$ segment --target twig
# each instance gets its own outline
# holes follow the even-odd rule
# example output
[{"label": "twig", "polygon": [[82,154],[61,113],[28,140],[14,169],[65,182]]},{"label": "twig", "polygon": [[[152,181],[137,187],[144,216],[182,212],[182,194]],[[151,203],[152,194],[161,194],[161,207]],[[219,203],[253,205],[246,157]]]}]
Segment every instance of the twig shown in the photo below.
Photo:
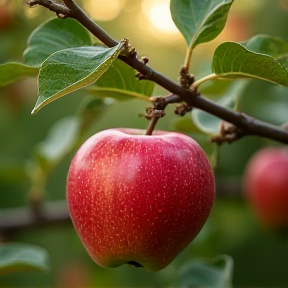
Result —
[{"label": "twig", "polygon": [[[260,136],[288,144],[288,131],[286,131],[281,127],[264,122],[239,112],[222,107],[206,98],[205,98],[198,94],[196,90],[187,90],[180,85],[154,70],[138,58],[136,52],[134,57],[130,57],[120,56],[119,58],[124,62],[142,74],[142,75],[146,75],[146,79],[154,82],[174,94],[179,96],[179,102],[184,101],[191,106],[207,112],[236,126],[241,132],[241,136],[250,135]],[[29,3],[34,5],[38,4],[45,7],[49,4],[48,8],[58,14],[62,14],[66,11],[67,13],[65,16],[73,18],[79,22],[95,36],[106,45],[109,47],[117,46],[118,42],[111,37],[87,16],[84,11],[79,8],[73,0],[65,0],[66,10],[62,6],[57,5],[53,2],[48,0],[37,0],[39,1],[28,0]]]},{"label": "twig", "polygon": [[58,16],[61,15],[68,17],[71,15],[71,11],[65,6],[58,3],[54,2],[50,0],[26,0],[26,3],[31,7],[38,5],[40,5],[48,9],[53,12],[55,12]]}]

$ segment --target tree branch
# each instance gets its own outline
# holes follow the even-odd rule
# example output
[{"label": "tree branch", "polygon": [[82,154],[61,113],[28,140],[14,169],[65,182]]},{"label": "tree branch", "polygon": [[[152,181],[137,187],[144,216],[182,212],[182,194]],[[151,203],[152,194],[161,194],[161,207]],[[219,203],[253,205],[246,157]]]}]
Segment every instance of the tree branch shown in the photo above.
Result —
[{"label": "tree branch", "polygon": [[[254,135],[263,137],[278,141],[283,143],[288,144],[288,132],[284,128],[261,121],[239,112],[225,108],[200,95],[196,89],[187,90],[180,85],[154,70],[138,58],[136,53],[134,53],[129,56],[120,56],[119,58],[124,62],[142,74],[145,75],[147,79],[156,83],[170,92],[179,96],[179,102],[185,101],[189,105],[207,112],[239,128],[234,130],[234,136],[229,138],[231,142],[246,135]],[[38,4],[47,8],[59,14],[76,19],[79,22],[95,36],[106,45],[109,47],[117,46],[118,42],[111,37],[87,16],[83,10],[72,0],[64,0],[65,5],[65,9],[60,5],[50,0],[27,0],[28,4],[31,6]]]},{"label": "tree branch", "polygon": [[26,0],[26,3],[31,7],[38,5],[42,6],[48,9],[53,12],[57,12],[56,13],[58,16],[61,15],[68,17],[71,15],[71,11],[65,6],[58,3],[54,2],[51,0]]},{"label": "tree branch", "polygon": [[75,19],[80,23],[88,30],[97,38],[107,46],[109,47],[113,47],[119,44],[117,41],[110,36],[101,28],[93,22],[81,8],[72,0],[64,0],[65,5],[67,6],[72,13],[71,15],[67,15],[67,16]]}]

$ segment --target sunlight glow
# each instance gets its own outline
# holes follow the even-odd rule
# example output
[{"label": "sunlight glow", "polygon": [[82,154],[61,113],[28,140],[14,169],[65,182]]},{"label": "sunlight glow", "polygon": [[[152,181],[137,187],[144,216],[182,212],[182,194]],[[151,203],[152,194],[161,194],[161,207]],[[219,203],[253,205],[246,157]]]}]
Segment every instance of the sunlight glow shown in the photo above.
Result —
[{"label": "sunlight glow", "polygon": [[108,0],[110,1],[104,0],[86,0],[84,1],[83,2],[84,10],[86,10],[92,19],[102,21],[109,21],[115,19],[119,14],[124,6],[126,2],[126,0]]},{"label": "sunlight glow", "polygon": [[152,25],[155,30],[155,27],[158,31],[167,35],[172,35],[179,34],[179,32],[174,23],[171,17],[170,8],[170,1],[168,0],[143,0],[142,5],[142,10]]}]

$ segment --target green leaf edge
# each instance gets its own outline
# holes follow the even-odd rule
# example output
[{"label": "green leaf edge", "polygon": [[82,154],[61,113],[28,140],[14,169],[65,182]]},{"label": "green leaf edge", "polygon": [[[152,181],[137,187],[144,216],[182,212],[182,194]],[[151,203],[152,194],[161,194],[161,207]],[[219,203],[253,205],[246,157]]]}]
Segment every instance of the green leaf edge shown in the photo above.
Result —
[{"label": "green leaf edge", "polygon": [[[105,73],[124,48],[126,44],[122,41],[117,45],[111,48],[117,50],[108,57],[104,63],[105,63],[109,60],[112,59],[111,63],[106,67],[107,69],[97,77],[97,78],[90,82],[90,81],[86,82],[86,84],[82,86],[75,89],[73,89],[73,87],[77,87],[79,83],[90,77],[103,63],[96,67],[95,68],[94,72],[91,73],[84,78],[78,81],[62,90],[46,99],[44,101],[41,99],[41,95],[38,95],[38,98],[36,103],[32,111],[31,112],[32,115],[34,115],[42,108],[48,104],[70,93],[85,87],[86,86],[90,85],[97,81],[101,76],[101,75]],[[52,54],[43,62],[41,67],[49,60],[50,56],[51,58],[54,54],[67,50],[72,48],[68,48],[68,49],[61,50],[56,52]],[[41,68],[40,69],[38,79],[39,82],[39,77],[41,72]],[[79,48],[81,47],[76,47]]]},{"label": "green leaf edge", "polygon": [[[223,273],[225,282],[225,287],[213,286],[215,288],[232,288],[232,283],[233,273],[234,263],[233,258],[229,255],[225,254],[221,254],[213,258],[197,258],[187,263],[189,264],[193,263],[194,265],[196,264],[197,265],[201,264],[205,266],[211,267],[212,266],[215,270],[219,270],[221,268],[218,268],[219,262],[224,261],[225,266],[224,267]],[[186,264],[181,267],[180,268],[178,272],[178,277],[185,272],[191,270],[187,268]],[[181,287],[183,288],[187,286],[180,286]]]},{"label": "green leaf edge", "polygon": [[[215,39],[223,30],[226,24],[228,16],[228,14],[232,5],[234,1],[235,0],[230,0],[230,2],[225,2],[215,7],[208,16],[201,24],[201,28],[203,24],[204,23],[208,22],[209,18],[213,17],[214,11],[222,9],[226,6],[228,6],[228,12],[225,18],[224,24],[222,28],[218,31],[220,32],[216,34],[211,38],[210,38],[207,40],[198,42],[197,40],[200,38],[202,31],[204,31],[205,30],[201,29],[200,28],[199,33],[195,32],[194,36],[193,36],[189,45],[193,50],[197,45],[209,42]],[[196,38],[195,35],[198,35]],[[195,40],[195,41],[192,40],[196,39]]]},{"label": "green leaf edge", "polygon": [[[40,63],[34,64],[29,64],[29,61],[27,61],[27,53],[28,55],[32,49],[33,52],[35,45],[35,41],[34,37],[39,35],[39,30],[42,34],[41,28],[42,30],[44,26],[46,30],[48,25],[54,24],[57,20],[57,22],[70,21],[74,22],[74,24],[78,25],[82,30],[81,32],[86,34],[87,39],[85,40],[88,40],[86,44],[87,45],[92,45],[92,41],[87,30],[76,20],[72,18],[61,19],[59,18],[51,18],[53,19],[49,19],[34,29],[28,38],[26,47],[23,53],[24,64],[28,65],[31,67],[38,67],[40,68],[42,64],[45,60]],[[64,50],[62,49],[55,51],[47,56],[46,59],[51,55],[59,51]],[[73,45],[70,47],[66,47],[65,50],[66,48],[79,47]],[[36,42],[37,46],[38,44],[36,40]],[[61,30],[59,30],[60,32],[61,34]]]},{"label": "green leaf edge", "polygon": [[48,272],[50,269],[48,262],[48,256],[49,258],[47,251],[43,248],[39,246],[14,242],[10,242],[12,243],[5,244],[1,246],[0,245],[0,250],[6,246],[18,247],[23,249],[27,248],[37,250],[42,253],[43,258],[44,262],[40,264],[36,264],[32,261],[28,261],[16,259],[11,262],[11,260],[9,261],[1,261],[5,263],[2,263],[2,265],[0,261],[0,276],[12,273],[14,273],[22,271],[33,271]]},{"label": "green leaf edge", "polygon": [[17,76],[5,81],[0,77],[0,87],[3,87],[9,84],[31,77],[36,76],[39,70],[39,67],[31,66],[23,64],[24,63],[17,62],[11,61],[13,62],[8,62],[1,64],[0,65],[0,74],[2,69],[4,69],[5,70],[7,66],[12,66],[11,69],[16,66],[17,70],[18,68],[22,69],[22,72],[18,73],[18,75]]},{"label": "green leaf edge", "polygon": [[[118,94],[122,94],[122,95],[136,98],[142,100],[146,101],[151,102],[149,95],[148,97],[143,94],[127,90],[120,89],[118,88],[100,87],[94,87],[92,88],[87,88],[86,90],[97,96],[97,92],[114,92]],[[102,98],[101,95],[100,97]],[[109,97],[112,98],[114,97]],[[117,97],[116,99],[118,99]]]},{"label": "green leaf edge", "polygon": [[[279,62],[279,61],[271,56],[266,54],[254,52],[246,48],[243,44],[239,43],[233,42],[228,41],[221,44],[216,48],[213,59],[212,64],[212,69],[219,78],[233,79],[238,78],[254,78],[285,86],[288,86],[288,72]],[[247,74],[236,72],[237,73],[231,72],[219,74],[215,72],[214,65],[214,58],[218,48],[228,43],[230,43],[239,47],[243,48],[243,51],[247,51],[252,54],[256,55],[260,55],[266,58],[268,58],[272,60],[275,64],[279,66],[287,77],[287,80],[284,82],[278,82],[267,79],[250,74]]]},{"label": "green leaf edge", "polygon": [[[181,29],[178,27],[177,20],[175,23],[174,17],[174,13],[172,7],[172,0],[170,3],[170,9],[173,21],[178,29],[181,33],[182,34],[189,49],[193,49],[200,44],[209,42],[213,40],[221,33],[225,26],[227,21],[228,15],[229,14],[227,13],[225,21],[223,26],[219,31],[219,32],[215,34],[211,39],[211,37],[206,40],[198,42],[196,41],[202,36],[200,36],[202,32],[206,30],[205,29],[203,30],[203,24],[204,24],[208,21],[210,17],[213,17],[215,11],[219,10],[226,6],[230,6],[228,7],[228,13],[233,3],[235,1],[233,0],[229,0],[229,2],[220,3],[211,10],[209,15],[202,21],[200,25],[199,24],[200,29],[197,29],[196,24],[195,27],[195,32],[193,36],[192,37],[186,33],[183,33]],[[175,0],[176,3],[177,0]]]}]

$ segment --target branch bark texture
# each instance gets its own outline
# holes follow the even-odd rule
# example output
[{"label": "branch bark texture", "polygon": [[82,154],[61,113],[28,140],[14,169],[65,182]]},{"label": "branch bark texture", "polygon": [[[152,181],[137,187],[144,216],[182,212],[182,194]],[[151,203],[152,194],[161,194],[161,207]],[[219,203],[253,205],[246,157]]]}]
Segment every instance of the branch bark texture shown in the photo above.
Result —
[{"label": "branch bark texture", "polygon": [[[189,105],[202,110],[234,125],[238,129],[234,129],[234,137],[233,135],[216,142],[220,143],[226,141],[231,142],[247,135],[253,135],[268,138],[288,145],[288,131],[281,127],[264,122],[239,112],[225,108],[210,100],[200,95],[197,90],[187,89],[146,65],[142,60],[138,58],[136,53],[134,53],[129,56],[120,56],[119,58],[128,65],[136,70],[143,75],[145,75],[145,78],[156,83],[171,93],[177,95],[179,98],[179,102],[185,101]],[[45,7],[65,17],[70,17],[75,19],[80,23],[96,37],[107,46],[111,47],[115,46],[119,43],[109,35],[86,15],[87,14],[72,0],[64,0],[64,6],[50,0],[27,0],[27,2],[31,7],[37,4]]]}]

